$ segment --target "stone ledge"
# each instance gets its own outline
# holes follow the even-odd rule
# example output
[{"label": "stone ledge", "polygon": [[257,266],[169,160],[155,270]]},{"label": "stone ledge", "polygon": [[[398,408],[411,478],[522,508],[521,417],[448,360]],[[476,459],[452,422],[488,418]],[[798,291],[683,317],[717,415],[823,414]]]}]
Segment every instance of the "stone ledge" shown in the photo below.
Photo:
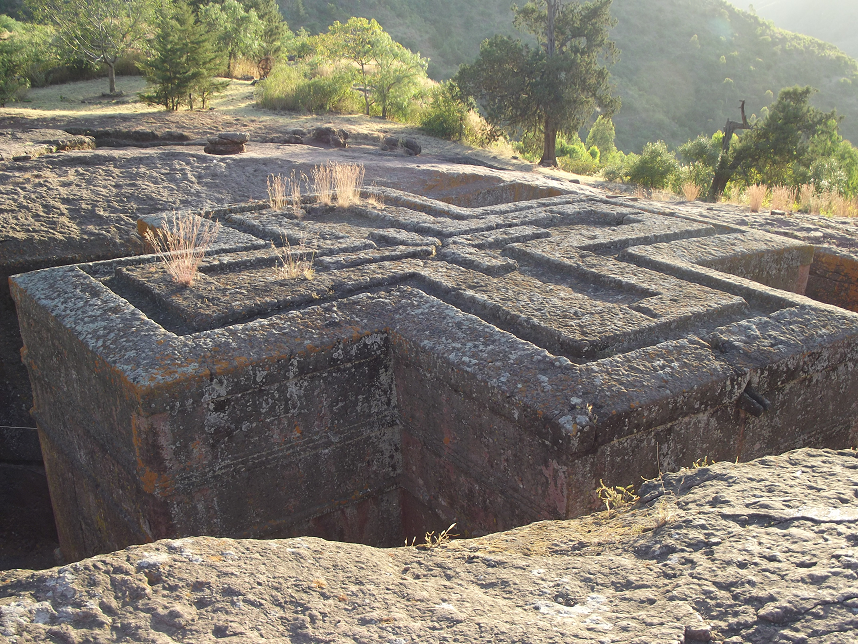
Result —
[{"label": "stone ledge", "polygon": [[0,633],[11,642],[91,641],[126,638],[136,642],[293,641],[324,642],[594,642],[617,641],[638,643],[718,641],[733,644],[802,641],[846,642],[858,627],[858,459],[855,452],[805,449],[738,465],[721,463],[671,474],[643,486],[644,500],[632,508],[565,521],[545,521],[477,539],[457,540],[430,549],[410,547],[385,549],[306,538],[260,541],[197,537],[148,543],[50,570],[0,572]]}]

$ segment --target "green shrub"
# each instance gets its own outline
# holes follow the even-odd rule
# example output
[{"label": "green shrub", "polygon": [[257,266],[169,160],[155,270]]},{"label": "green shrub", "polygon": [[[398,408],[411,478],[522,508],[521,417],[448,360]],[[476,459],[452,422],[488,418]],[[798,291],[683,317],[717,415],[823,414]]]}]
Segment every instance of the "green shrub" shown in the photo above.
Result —
[{"label": "green shrub", "polygon": [[269,76],[257,86],[256,101],[259,106],[267,109],[317,113],[332,111],[342,113],[361,113],[360,96],[352,88],[352,73],[347,67],[340,65],[329,66],[321,65],[311,61],[280,65],[274,68]]},{"label": "green shrub", "polygon": [[426,133],[436,137],[454,141],[459,141],[464,138],[468,113],[471,106],[458,98],[458,87],[450,80],[435,87],[430,91],[428,105],[420,115],[419,126]]},{"label": "green shrub", "polygon": [[640,157],[634,153],[630,153],[626,155],[618,151],[602,168],[602,176],[606,181],[613,182],[625,182],[629,180],[629,171],[632,166],[636,165]]},{"label": "green shrub", "polygon": [[560,169],[571,173],[588,176],[596,174],[599,170],[598,161],[587,155],[587,158],[578,159],[565,156],[558,156],[557,159]]},{"label": "green shrub", "polygon": [[669,186],[672,178],[679,170],[678,162],[673,154],[669,150],[664,140],[653,143],[647,143],[644,147],[643,153],[627,165],[627,181],[639,185],[649,190],[658,189],[663,189]]}]

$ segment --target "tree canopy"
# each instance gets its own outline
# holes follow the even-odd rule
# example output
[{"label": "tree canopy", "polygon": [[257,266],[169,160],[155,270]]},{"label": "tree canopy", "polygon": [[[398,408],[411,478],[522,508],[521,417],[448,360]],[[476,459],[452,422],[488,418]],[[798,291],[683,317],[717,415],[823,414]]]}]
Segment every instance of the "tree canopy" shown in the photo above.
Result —
[{"label": "tree canopy", "polygon": [[619,100],[611,94],[607,64],[613,63],[619,53],[607,32],[616,23],[610,16],[611,0],[596,0],[563,4],[561,0],[532,0],[520,8],[514,7],[516,27],[534,36],[539,46],[534,48],[518,39],[498,35],[482,43],[478,59],[471,65],[462,65],[455,79],[462,91],[476,98],[490,123],[511,131],[539,132],[543,139],[542,165],[556,165],[556,141],[558,133],[576,133],[598,108],[608,117],[619,108]]},{"label": "tree canopy", "polygon": [[0,21],[0,107],[5,107],[6,103],[17,98],[21,92],[25,91],[29,86],[29,82],[25,76],[27,61],[26,43],[10,31],[5,31]]},{"label": "tree canopy", "polygon": [[370,115],[371,106],[378,104],[382,117],[387,118],[394,103],[408,101],[409,93],[420,78],[425,78],[428,61],[395,41],[375,20],[353,17],[345,23],[333,22],[323,40],[323,48],[329,56],[349,60],[357,66],[361,84],[356,88],[363,96],[366,115]]},{"label": "tree canopy", "polygon": [[837,132],[840,118],[835,111],[824,112],[810,105],[810,97],[818,91],[810,86],[786,88],[780,91],[777,101],[771,105],[765,118],[748,130],[720,157],[709,195],[712,200],[721,193],[729,180],[735,176],[745,184],[760,183],[771,185],[798,186],[812,181],[811,170],[815,160],[825,155],[825,146],[839,145],[841,140]]},{"label": "tree canopy", "polygon": [[229,81],[216,81],[214,77],[221,66],[223,56],[214,49],[213,36],[206,27],[197,21],[189,5],[179,0],[161,18],[157,33],[151,43],[153,55],[144,68],[147,79],[153,86],[150,92],[140,95],[146,102],[163,105],[167,110],[176,111],[181,104],[187,104],[190,110],[194,108],[195,98],[199,98],[203,108],[211,94],[223,89]]},{"label": "tree canopy", "polygon": [[198,14],[200,19],[214,34],[217,44],[225,54],[227,64],[226,75],[231,78],[234,61],[241,56],[254,57],[260,54],[265,33],[265,24],[259,17],[254,8],[246,9],[243,4],[235,0],[225,0],[221,3],[212,2],[199,8]]},{"label": "tree canopy", "polygon": [[94,63],[103,62],[108,68],[109,93],[115,93],[115,65],[120,56],[143,41],[146,35],[148,24],[154,15],[156,5],[155,0],[27,0],[36,17],[53,25],[60,40],[72,52]]}]

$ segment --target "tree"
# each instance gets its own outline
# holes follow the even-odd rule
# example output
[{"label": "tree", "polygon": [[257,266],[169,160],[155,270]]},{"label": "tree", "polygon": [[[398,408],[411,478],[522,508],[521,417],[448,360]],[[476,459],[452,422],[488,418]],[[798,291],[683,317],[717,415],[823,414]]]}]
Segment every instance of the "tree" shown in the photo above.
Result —
[{"label": "tree", "polygon": [[162,17],[158,30],[151,44],[154,55],[144,68],[148,80],[154,87],[152,92],[141,96],[147,102],[163,105],[168,110],[176,111],[182,103],[193,109],[195,95],[200,97],[203,107],[211,93],[223,89],[227,83],[212,79],[222,63],[222,57],[214,51],[212,36],[206,28],[196,21],[189,5],[180,0],[174,4],[172,12]]},{"label": "tree", "polygon": [[120,56],[143,41],[146,33],[149,20],[154,16],[155,0],[27,0],[37,18],[53,24],[60,40],[70,51],[93,63],[104,63],[108,69],[109,93],[116,94],[115,65]]},{"label": "tree", "polygon": [[324,48],[329,55],[351,61],[357,65],[360,77],[360,85],[356,88],[363,96],[366,115],[370,115],[371,106],[379,104],[382,118],[388,118],[391,109],[396,102],[400,106],[412,97],[417,80],[426,77],[428,61],[396,42],[382,28],[377,21],[352,17],[344,24],[337,21],[332,24],[324,40]]},{"label": "tree", "polygon": [[25,44],[16,34],[0,32],[0,107],[5,107],[7,102],[14,100],[29,87],[29,82],[24,74],[28,62]]},{"label": "tree", "polygon": [[329,31],[324,41],[324,47],[329,55],[347,59],[355,63],[360,68],[361,85],[358,89],[362,92],[365,104],[365,115],[370,116],[370,88],[368,78],[370,73],[369,68],[374,60],[374,51],[381,36],[384,32],[379,23],[374,19],[370,20],[363,18],[352,17],[344,25],[337,20],[329,27]]},{"label": "tree", "polygon": [[226,75],[231,78],[234,61],[241,56],[255,57],[259,53],[265,28],[264,24],[257,15],[255,9],[246,10],[238,0],[225,0],[221,5],[214,1],[199,8],[199,18],[214,33],[217,44],[226,55],[227,63]]},{"label": "tree", "polygon": [[615,140],[615,129],[612,120],[604,115],[600,115],[592,126],[586,140],[586,145],[589,150],[594,146],[599,150],[600,158],[606,159],[613,155],[616,151]]},{"label": "tree", "polygon": [[817,90],[811,87],[794,87],[783,89],[765,117],[729,148],[729,142],[725,141],[708,197],[713,200],[721,194],[729,181],[735,176],[745,184],[761,183],[772,185],[798,186],[809,180],[811,167],[815,159],[821,156],[821,141],[837,135],[837,128],[840,118],[835,111],[823,112],[809,105],[809,99]]},{"label": "tree", "polygon": [[372,93],[376,103],[381,107],[381,118],[388,119],[392,109],[402,110],[418,89],[417,83],[420,79],[425,78],[428,65],[428,60],[413,52],[394,40],[385,32],[376,49],[375,63],[376,69],[372,79]]},{"label": "tree", "polygon": [[598,107],[609,117],[619,108],[619,100],[611,94],[607,64],[615,61],[618,51],[608,37],[608,29],[615,24],[609,13],[612,0],[594,0],[590,2],[562,4],[562,0],[530,0],[523,8],[515,7],[514,26],[535,36],[539,46],[536,50],[520,40],[497,36],[482,43],[479,56],[473,65],[462,65],[455,79],[463,91],[477,98],[489,122],[511,131],[522,130],[540,134],[543,141],[542,165],[556,166],[556,143],[558,133],[576,133]]}]

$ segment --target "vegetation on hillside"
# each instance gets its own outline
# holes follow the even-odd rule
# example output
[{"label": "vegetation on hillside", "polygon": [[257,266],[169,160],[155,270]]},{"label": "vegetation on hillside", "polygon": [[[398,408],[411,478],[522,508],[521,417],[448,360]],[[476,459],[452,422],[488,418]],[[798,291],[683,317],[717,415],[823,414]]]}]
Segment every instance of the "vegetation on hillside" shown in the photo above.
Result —
[{"label": "vegetation on hillside", "polygon": [[[702,133],[710,135],[736,114],[739,99],[746,99],[750,114],[760,117],[782,87],[812,85],[821,90],[813,101],[822,110],[837,108],[844,118],[841,128],[845,138],[858,142],[858,64],[835,48],[815,39],[778,30],[768,21],[739,10],[724,0],[614,0],[612,14],[618,20],[610,35],[623,53],[611,72],[624,106],[615,119],[618,148],[639,153],[647,141],[664,140],[674,147]],[[286,18],[293,30],[305,28],[311,33],[322,33],[333,21],[358,16],[376,19],[395,40],[429,58],[429,76],[439,79],[452,77],[461,63],[470,63],[478,57],[480,42],[495,35],[518,35],[511,24],[510,0],[483,0],[465,3],[454,0],[426,0],[419,2],[396,0],[333,0],[324,3],[306,0],[280,0]]]},{"label": "vegetation on hillside", "polygon": [[[475,62],[462,65],[454,79],[439,83],[429,78],[430,62],[374,20],[354,15],[332,20],[315,35],[304,29],[290,31],[275,0],[26,0],[17,16],[30,14],[41,23],[0,16],[0,104],[20,99],[28,86],[91,77],[103,70],[114,91],[114,72],[144,72],[151,87],[140,97],[171,110],[201,107],[228,83],[216,76],[253,73],[258,76],[257,103],[271,109],[362,114],[410,122],[437,136],[484,146],[504,135],[526,159],[557,165],[568,171],[632,183],[647,191],[668,190],[689,197],[772,193],[772,201],[839,213],[858,196],[858,151],[846,140],[858,109],[858,63],[822,42],[773,29],[771,23],[738,11],[723,0],[650,0],[645,8],[632,0],[532,0],[512,13],[487,0],[478,7],[496,10],[496,23],[489,14],[482,27],[498,24],[497,34],[483,42]],[[376,0],[372,6],[427,26],[436,15],[445,15],[449,43],[469,23],[472,6],[434,0],[419,4]],[[289,0],[290,10],[309,26],[314,16],[339,12],[335,2],[307,7],[298,0]],[[740,98],[745,100],[751,114],[737,135],[726,137],[718,130],[728,118],[735,118]],[[625,52],[615,67],[616,95],[606,65],[616,57],[611,34]],[[517,40],[503,34],[513,23],[525,33]],[[433,30],[428,28],[405,36],[418,40]],[[611,33],[611,5],[620,19]],[[624,108],[613,118],[619,94]],[[658,30],[645,27],[657,18]],[[791,88],[797,77],[809,80]]]},{"label": "vegetation on hillside", "polygon": [[532,0],[520,8],[514,8],[516,26],[537,38],[537,48],[509,37],[497,36],[483,42],[478,59],[471,65],[462,65],[454,80],[464,93],[477,98],[489,122],[513,132],[520,131],[543,139],[543,148],[540,165],[556,166],[556,143],[558,133],[575,134],[598,108],[606,115],[614,114],[620,102],[611,92],[607,64],[615,61],[617,53],[614,43],[608,39],[608,31],[613,23],[610,13],[611,0],[561,4],[555,0]]}]

